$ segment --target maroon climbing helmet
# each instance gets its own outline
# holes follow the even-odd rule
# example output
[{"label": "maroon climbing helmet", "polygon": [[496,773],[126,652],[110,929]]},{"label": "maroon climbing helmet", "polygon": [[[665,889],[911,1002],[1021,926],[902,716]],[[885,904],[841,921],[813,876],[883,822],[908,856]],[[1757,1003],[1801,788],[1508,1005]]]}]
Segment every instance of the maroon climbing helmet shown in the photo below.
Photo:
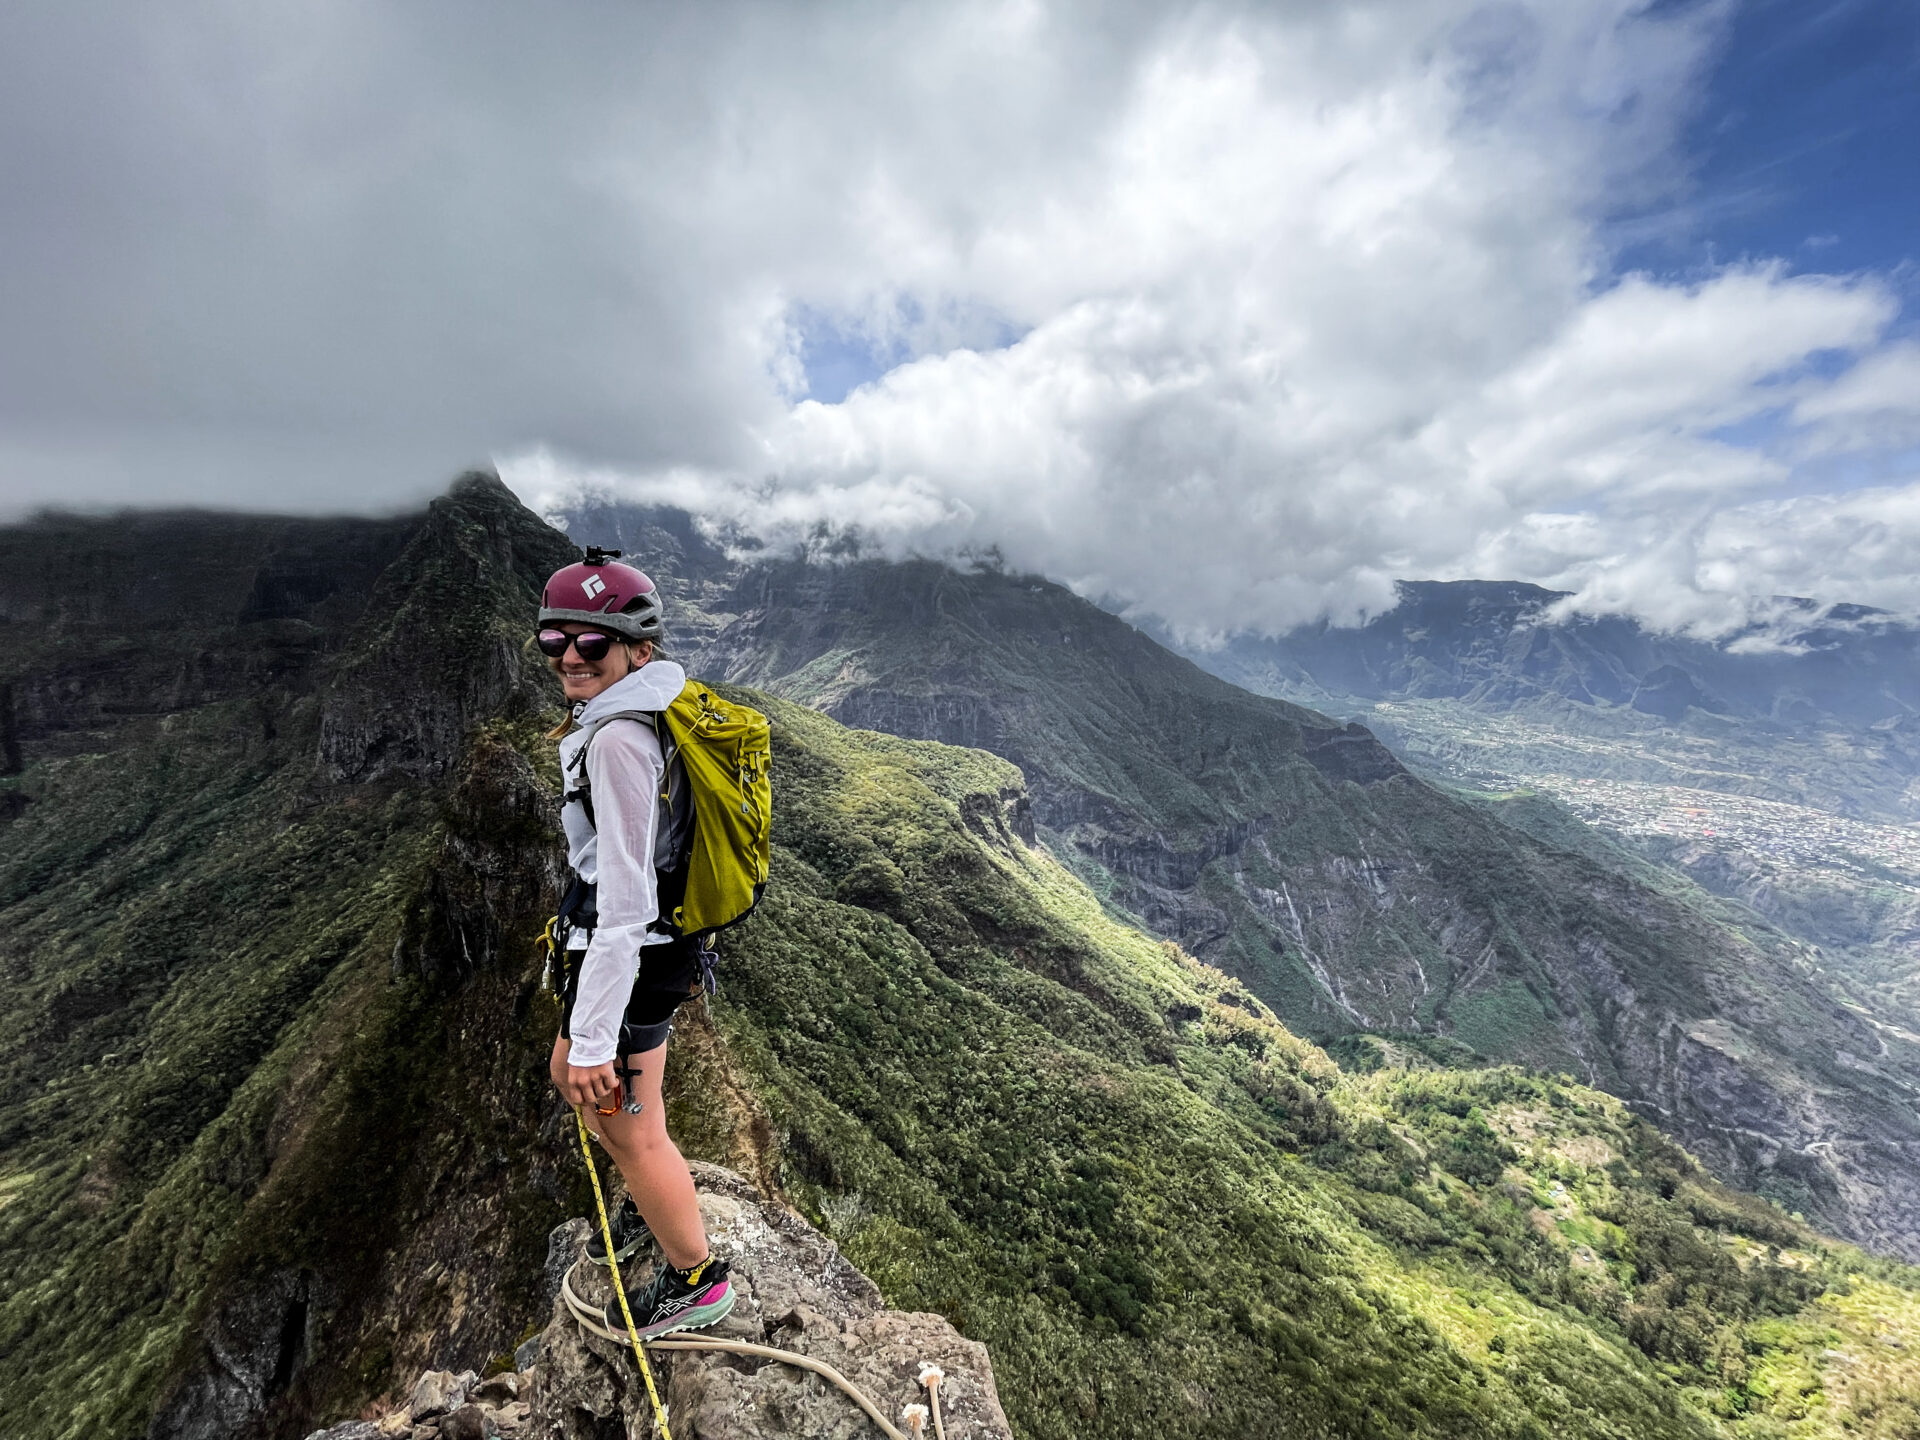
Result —
[{"label": "maroon climbing helmet", "polygon": [[635,567],[614,563],[622,553],[588,546],[582,561],[555,572],[546,583],[538,618],[540,625],[565,621],[592,623],[631,640],[658,640],[663,633],[662,610],[658,593],[651,579]]}]

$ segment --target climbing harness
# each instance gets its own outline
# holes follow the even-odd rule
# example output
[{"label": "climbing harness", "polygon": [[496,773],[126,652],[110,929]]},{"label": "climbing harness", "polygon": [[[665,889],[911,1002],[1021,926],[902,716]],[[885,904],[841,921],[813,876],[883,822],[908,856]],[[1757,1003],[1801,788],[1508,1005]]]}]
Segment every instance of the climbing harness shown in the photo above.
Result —
[{"label": "climbing harness", "polygon": [[[848,1395],[890,1440],[912,1440],[921,1433],[921,1425],[910,1416],[911,1437],[887,1421],[877,1404],[833,1366],[800,1353],[743,1341],[679,1336],[641,1343],[627,1303],[624,1286],[614,1254],[611,1225],[582,1113],[576,1108],[576,1120],[582,1151],[590,1176],[611,1276],[627,1331],[625,1337],[600,1323],[598,1312],[572,1290],[573,1267],[562,1277],[561,1296],[571,1316],[585,1330],[618,1345],[624,1338],[630,1343],[642,1374],[661,1437],[672,1440],[664,1412],[646,1356],[646,1349],[718,1351],[770,1359],[818,1373]],[[923,1362],[918,1380],[928,1393],[937,1438],[945,1440],[938,1387],[945,1376],[938,1366]],[[908,1412],[924,1407],[908,1406]]]}]

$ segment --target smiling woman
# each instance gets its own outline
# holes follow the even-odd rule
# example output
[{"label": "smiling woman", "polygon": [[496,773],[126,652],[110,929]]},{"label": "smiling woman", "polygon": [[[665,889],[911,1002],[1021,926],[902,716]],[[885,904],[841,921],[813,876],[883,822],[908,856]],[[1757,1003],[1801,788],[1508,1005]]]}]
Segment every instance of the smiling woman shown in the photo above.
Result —
[{"label": "smiling woman", "polygon": [[[569,779],[563,814],[574,884],[555,924],[562,1016],[550,1059],[550,1077],[615,1159],[630,1193],[608,1235],[589,1246],[589,1258],[617,1265],[654,1239],[665,1257],[628,1303],[640,1339],[718,1322],[735,1303],[726,1263],[711,1256],[688,1165],[667,1132],[661,1085],[673,1011],[700,989],[703,949],[697,935],[681,935],[668,920],[686,883],[686,867],[660,867],[661,856],[677,857],[671,741],[656,718],[679,698],[686,678],[681,667],[654,655],[663,630],[660,599],[651,578],[600,549],[588,549],[584,561],[553,573],[543,592],[537,643],[559,677],[570,709],[559,732],[562,767]],[[603,1319],[610,1329],[622,1322],[617,1304]]]}]

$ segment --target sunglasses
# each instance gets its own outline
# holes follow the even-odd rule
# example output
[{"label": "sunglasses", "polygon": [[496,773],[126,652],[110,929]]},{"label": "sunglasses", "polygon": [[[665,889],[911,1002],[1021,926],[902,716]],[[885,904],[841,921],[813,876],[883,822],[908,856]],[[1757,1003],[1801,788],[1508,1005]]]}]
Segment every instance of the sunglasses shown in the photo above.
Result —
[{"label": "sunglasses", "polygon": [[537,633],[536,643],[543,654],[554,659],[563,658],[570,645],[582,661],[596,662],[605,657],[613,645],[618,642],[617,637],[595,631],[589,631],[576,635],[555,629],[542,629]]}]

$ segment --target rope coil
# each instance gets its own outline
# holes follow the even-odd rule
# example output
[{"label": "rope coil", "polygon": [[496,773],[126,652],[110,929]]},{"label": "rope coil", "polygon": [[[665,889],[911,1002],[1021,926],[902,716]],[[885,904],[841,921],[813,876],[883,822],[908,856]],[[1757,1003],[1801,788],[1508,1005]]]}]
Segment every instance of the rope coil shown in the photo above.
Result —
[{"label": "rope coil", "polygon": [[[744,1341],[674,1336],[646,1342],[646,1348],[670,1350],[707,1350],[762,1357],[812,1371],[831,1382],[854,1400],[891,1440],[911,1440],[887,1421],[874,1401],[831,1365],[799,1353]],[[576,1322],[589,1332],[616,1343],[626,1338],[604,1326],[594,1317],[598,1312],[574,1292],[571,1286],[572,1269],[562,1281],[562,1298]]]}]

